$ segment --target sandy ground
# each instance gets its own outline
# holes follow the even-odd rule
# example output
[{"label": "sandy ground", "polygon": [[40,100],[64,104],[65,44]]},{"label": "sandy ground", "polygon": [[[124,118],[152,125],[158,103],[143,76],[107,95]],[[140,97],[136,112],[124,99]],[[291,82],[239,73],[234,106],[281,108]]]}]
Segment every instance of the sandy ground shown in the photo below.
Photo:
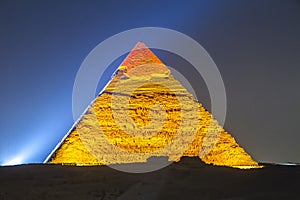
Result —
[{"label": "sandy ground", "polygon": [[235,199],[298,199],[300,193],[298,188],[300,177],[300,166],[281,166],[267,165],[262,169],[243,170],[224,167],[216,167],[203,164],[199,159],[193,158],[184,158],[181,162],[173,164],[165,168],[155,172],[140,174],[133,174],[117,171],[106,166],[90,167],[83,167],[52,165],[25,165],[9,167],[0,167],[0,200],[13,199],[31,200],[68,199],[76,200],[81,199],[87,200],[94,199],[106,200],[111,199],[129,200],[144,199]]}]

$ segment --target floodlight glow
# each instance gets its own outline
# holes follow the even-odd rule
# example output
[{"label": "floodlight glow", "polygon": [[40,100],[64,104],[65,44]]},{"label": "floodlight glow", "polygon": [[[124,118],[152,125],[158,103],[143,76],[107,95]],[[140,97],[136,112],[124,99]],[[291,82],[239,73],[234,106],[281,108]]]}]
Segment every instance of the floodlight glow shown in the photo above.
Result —
[{"label": "floodlight glow", "polygon": [[9,161],[3,164],[5,166],[9,166],[22,164],[23,160],[23,157],[19,156],[17,157],[16,157]]}]

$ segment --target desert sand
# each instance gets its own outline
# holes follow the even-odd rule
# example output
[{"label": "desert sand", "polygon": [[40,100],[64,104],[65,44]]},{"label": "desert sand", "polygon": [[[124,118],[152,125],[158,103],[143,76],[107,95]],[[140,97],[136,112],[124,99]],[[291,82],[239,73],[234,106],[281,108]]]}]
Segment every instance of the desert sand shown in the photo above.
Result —
[{"label": "desert sand", "polygon": [[44,165],[40,164],[24,165],[4,167],[0,167],[0,200],[10,199],[41,200],[63,199],[67,200],[98,199],[102,200],[115,199],[135,200],[136,199],[247,199],[299,199],[299,193],[298,185],[300,178],[300,166],[284,166],[264,164],[265,168],[259,169],[244,170],[225,167],[217,167],[205,164],[198,158],[188,158],[184,157],[180,162],[172,164],[160,170],[148,173],[138,174],[128,173],[117,171],[107,166],[67,166],[48,164]]}]

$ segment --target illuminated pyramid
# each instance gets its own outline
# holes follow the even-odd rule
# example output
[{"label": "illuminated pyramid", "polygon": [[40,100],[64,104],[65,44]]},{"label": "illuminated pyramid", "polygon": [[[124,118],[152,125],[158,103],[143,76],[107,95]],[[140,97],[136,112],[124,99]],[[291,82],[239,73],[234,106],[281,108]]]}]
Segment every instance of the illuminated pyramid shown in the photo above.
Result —
[{"label": "illuminated pyramid", "polygon": [[[112,79],[103,91],[92,103],[80,120],[48,157],[45,162],[59,164],[94,165],[146,162],[149,157],[156,156],[168,156],[170,161],[180,161],[178,155],[192,157],[199,156],[205,163],[224,166],[247,168],[258,167],[258,165],[244,149],[238,145],[234,138],[222,128],[212,116],[171,74],[169,70],[152,51],[140,42],[134,48],[116,71]],[[129,117],[122,118],[125,112]],[[156,103],[162,106],[155,107]],[[184,113],[189,116],[184,117]]]}]

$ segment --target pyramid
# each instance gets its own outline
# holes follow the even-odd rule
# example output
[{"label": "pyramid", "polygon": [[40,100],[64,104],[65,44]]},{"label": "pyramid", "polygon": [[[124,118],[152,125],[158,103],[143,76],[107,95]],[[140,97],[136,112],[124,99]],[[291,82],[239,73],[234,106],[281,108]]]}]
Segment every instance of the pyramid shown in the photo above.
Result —
[{"label": "pyramid", "polygon": [[199,156],[204,163],[220,166],[226,166],[244,168],[255,168],[260,166],[251,157],[235,140],[229,133],[224,130],[207,110],[183,87],[181,83],[174,78],[167,67],[145,44],[139,42],[129,54],[116,71],[104,90],[95,99],[81,118],[66,135],[44,162],[56,164],[95,165],[101,165],[146,162],[149,157],[158,156],[168,156],[170,161],[179,161],[182,156],[195,157]]}]

